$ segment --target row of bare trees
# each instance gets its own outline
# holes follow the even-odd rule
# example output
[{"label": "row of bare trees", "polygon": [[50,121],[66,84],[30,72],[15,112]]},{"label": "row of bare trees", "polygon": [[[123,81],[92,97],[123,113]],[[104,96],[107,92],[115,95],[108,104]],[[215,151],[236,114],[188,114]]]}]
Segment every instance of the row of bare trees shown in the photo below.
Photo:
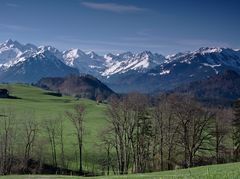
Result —
[{"label": "row of bare trees", "polygon": [[[232,133],[233,135],[232,120],[233,118],[231,109],[216,107],[207,108],[198,103],[192,98],[188,96],[182,96],[173,94],[169,95],[163,95],[154,103],[150,103],[147,97],[140,94],[134,93],[120,98],[112,98],[108,110],[108,126],[103,132],[102,142],[106,149],[106,156],[107,162],[103,163],[106,169],[108,174],[111,167],[115,173],[124,174],[131,172],[135,173],[151,171],[168,170],[178,167],[188,168],[194,166],[215,163],[226,162],[233,159],[233,153],[234,147]],[[114,153],[116,156],[116,160],[110,158]]]},{"label": "row of bare trees", "polygon": [[[12,173],[42,173],[43,165],[48,165],[52,170],[53,173],[57,172],[61,172],[62,169],[66,170],[68,167],[68,162],[66,158],[64,142],[65,140],[65,127],[63,117],[50,117],[44,120],[36,120],[35,112],[30,110],[25,112],[20,116],[16,116],[15,109],[12,107],[0,108],[0,174],[4,175]],[[79,170],[78,174],[83,174],[82,163],[83,131],[84,107],[80,105],[76,105],[72,111],[66,112],[65,119],[70,121],[74,127],[73,131],[75,140],[79,147]],[[44,168],[49,171],[51,169]]]}]

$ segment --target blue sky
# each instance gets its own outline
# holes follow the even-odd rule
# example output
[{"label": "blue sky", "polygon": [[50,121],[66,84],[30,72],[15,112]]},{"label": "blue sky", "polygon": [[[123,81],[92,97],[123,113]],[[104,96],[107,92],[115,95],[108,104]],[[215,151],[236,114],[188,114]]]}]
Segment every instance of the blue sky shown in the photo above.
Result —
[{"label": "blue sky", "polygon": [[23,43],[32,43],[38,45],[51,45],[63,50],[70,48],[79,48],[85,51],[93,50],[101,54],[109,52],[116,53],[127,51],[139,52],[145,50],[149,50],[166,55],[181,51],[192,50],[205,46],[218,46],[225,47],[240,48],[240,0],[117,0],[14,0],[0,0],[0,41],[2,42],[10,38]]}]

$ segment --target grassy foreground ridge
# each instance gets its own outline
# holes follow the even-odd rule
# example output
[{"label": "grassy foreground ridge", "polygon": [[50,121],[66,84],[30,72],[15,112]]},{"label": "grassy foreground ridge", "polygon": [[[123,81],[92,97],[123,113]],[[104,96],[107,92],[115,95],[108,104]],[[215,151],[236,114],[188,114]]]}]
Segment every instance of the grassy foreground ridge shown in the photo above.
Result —
[{"label": "grassy foreground ridge", "polygon": [[[125,178],[134,179],[139,179],[137,178],[144,179],[193,179],[238,179],[240,176],[240,163],[232,163],[228,164],[222,164],[209,166],[197,167],[189,169],[182,169],[170,171],[158,172],[142,174],[133,174],[121,176],[112,176],[88,177],[86,178],[105,179]],[[46,175],[13,175],[9,176],[4,176],[0,178],[3,179],[69,179],[80,179],[85,178],[87,177],[68,176]]]}]

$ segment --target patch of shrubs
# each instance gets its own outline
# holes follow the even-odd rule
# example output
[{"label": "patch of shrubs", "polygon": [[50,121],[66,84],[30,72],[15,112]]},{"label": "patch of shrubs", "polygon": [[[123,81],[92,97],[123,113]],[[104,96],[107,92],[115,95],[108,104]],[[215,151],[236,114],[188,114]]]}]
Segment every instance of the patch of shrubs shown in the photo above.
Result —
[{"label": "patch of shrubs", "polygon": [[62,97],[62,94],[61,93],[51,92],[45,92],[44,94],[58,97]]}]

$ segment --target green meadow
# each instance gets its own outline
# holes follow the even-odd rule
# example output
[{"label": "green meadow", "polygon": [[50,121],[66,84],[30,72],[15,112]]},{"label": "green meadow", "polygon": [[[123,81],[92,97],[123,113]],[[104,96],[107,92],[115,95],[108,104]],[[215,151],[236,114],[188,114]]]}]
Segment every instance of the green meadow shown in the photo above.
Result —
[{"label": "green meadow", "polygon": [[[97,157],[101,155],[103,151],[99,151],[99,143],[102,129],[106,126],[106,112],[107,106],[104,104],[98,104],[94,101],[86,99],[77,99],[70,96],[66,96],[58,97],[46,94],[47,91],[39,88],[27,85],[19,84],[9,86],[1,83],[0,88],[9,88],[11,92],[11,96],[17,97],[20,99],[0,99],[0,108],[10,108],[14,110],[16,114],[16,119],[20,124],[23,117],[24,119],[25,114],[31,112],[40,125],[42,121],[47,120],[53,118],[62,118],[64,121],[64,145],[66,157],[68,160],[68,164],[69,168],[76,169],[77,167],[76,157],[73,157],[77,151],[76,142],[74,134],[74,129],[71,123],[67,118],[65,112],[73,110],[74,104],[83,104],[86,109],[85,115],[84,148],[83,153],[85,169],[90,170],[94,167],[94,163]],[[43,130],[39,132],[39,135],[43,135],[47,136],[46,132]]]}]

